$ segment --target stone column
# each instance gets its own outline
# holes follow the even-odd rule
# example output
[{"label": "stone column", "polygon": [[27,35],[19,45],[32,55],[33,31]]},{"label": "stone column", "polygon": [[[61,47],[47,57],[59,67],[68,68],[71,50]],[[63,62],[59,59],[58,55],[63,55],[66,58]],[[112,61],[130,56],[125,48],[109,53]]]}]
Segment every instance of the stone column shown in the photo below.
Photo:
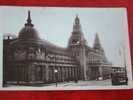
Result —
[{"label": "stone column", "polygon": [[72,78],[75,79],[75,67],[73,67],[72,70]]},{"label": "stone column", "polygon": [[70,80],[70,69],[71,68],[67,67],[68,73],[68,80]]},{"label": "stone column", "polygon": [[68,80],[70,80],[70,67],[67,68],[68,72]]},{"label": "stone column", "polygon": [[66,81],[66,70],[65,66],[63,70],[64,72],[64,81]]},{"label": "stone column", "polygon": [[61,68],[59,66],[59,81],[61,81]]},{"label": "stone column", "polygon": [[88,67],[87,70],[87,80],[90,80],[92,76],[91,71],[91,67]]},{"label": "stone column", "polygon": [[102,78],[103,74],[102,70],[103,72],[102,67],[102,66],[99,66],[99,74]]},{"label": "stone column", "polygon": [[69,72],[68,67],[66,67],[66,76],[68,81],[68,75],[69,77],[68,72],[69,74],[68,70]]},{"label": "stone column", "polygon": [[73,80],[73,67],[71,67],[71,80]]},{"label": "stone column", "polygon": [[54,80],[54,67],[52,65],[52,76],[51,74],[52,78],[51,78],[53,82]]},{"label": "stone column", "polygon": [[46,71],[46,80],[48,83],[49,79],[49,67],[47,63],[45,66],[45,71],[46,69],[45,73]]},{"label": "stone column", "polygon": [[73,68],[69,67],[69,75],[70,81],[72,78],[72,69]]},{"label": "stone column", "polygon": [[61,80],[60,79],[60,67],[58,65],[57,70],[58,70],[57,75],[57,81]]},{"label": "stone column", "polygon": [[62,65],[62,71],[61,69],[62,73],[62,77],[61,75],[62,78],[62,81],[64,81],[64,67]]},{"label": "stone column", "polygon": [[61,81],[61,67],[59,65],[59,81]]},{"label": "stone column", "polygon": [[46,72],[46,67],[44,66],[42,66],[42,79],[45,83],[46,79],[46,74],[45,76]]},{"label": "stone column", "polygon": [[79,72],[78,68],[75,68],[75,78],[78,79],[79,79]]},{"label": "stone column", "polygon": [[77,72],[75,71],[77,71],[75,67],[73,69],[73,78],[76,79],[77,77]]},{"label": "stone column", "polygon": [[35,74],[35,65],[31,64],[29,64],[29,70],[28,68],[29,72],[28,74],[29,80],[30,82],[34,83],[35,81],[35,77],[36,79]]}]

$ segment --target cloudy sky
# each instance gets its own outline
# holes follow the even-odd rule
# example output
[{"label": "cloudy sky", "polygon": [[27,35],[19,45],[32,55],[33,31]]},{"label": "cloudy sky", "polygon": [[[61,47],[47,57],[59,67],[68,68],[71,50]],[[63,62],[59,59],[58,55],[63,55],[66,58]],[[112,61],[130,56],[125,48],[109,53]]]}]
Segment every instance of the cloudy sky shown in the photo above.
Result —
[{"label": "cloudy sky", "polygon": [[1,33],[6,34],[13,34],[18,35],[19,31],[21,30],[25,23],[27,18],[27,13],[29,9],[31,12],[32,23],[33,23],[35,28],[37,29],[38,33],[41,38],[49,41],[57,45],[62,47],[66,47],[73,28],[73,24],[76,14],[78,14],[81,22],[82,30],[87,41],[89,46],[93,46],[95,34],[98,33],[100,38],[101,43],[106,53],[107,59],[115,65],[123,65],[123,57],[119,55],[119,49],[123,46],[125,46],[126,50],[126,57],[128,66],[130,66],[129,46],[128,41],[129,43],[128,36],[128,32],[127,15],[126,8],[62,8],[34,7],[30,8],[28,7],[4,7],[0,9],[1,25]]}]

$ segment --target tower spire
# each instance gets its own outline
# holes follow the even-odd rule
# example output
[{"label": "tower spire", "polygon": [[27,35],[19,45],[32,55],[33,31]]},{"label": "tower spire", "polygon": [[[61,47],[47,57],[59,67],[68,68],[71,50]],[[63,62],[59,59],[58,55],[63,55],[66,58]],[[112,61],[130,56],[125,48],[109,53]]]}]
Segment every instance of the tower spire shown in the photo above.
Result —
[{"label": "tower spire", "polygon": [[75,23],[76,24],[80,24],[80,20],[79,19],[78,14],[76,14]]},{"label": "tower spire", "polygon": [[78,16],[78,15],[77,13],[73,26],[73,30],[74,34],[76,32],[81,32],[81,29],[80,20]]},{"label": "tower spire", "polygon": [[30,22],[32,22],[30,13],[30,9],[28,12],[27,24],[26,22],[25,26],[29,26],[33,27],[34,25]]},{"label": "tower spire", "polygon": [[98,33],[96,33],[94,44],[93,48],[96,49],[101,49],[102,48],[100,43],[100,39],[99,38]]}]

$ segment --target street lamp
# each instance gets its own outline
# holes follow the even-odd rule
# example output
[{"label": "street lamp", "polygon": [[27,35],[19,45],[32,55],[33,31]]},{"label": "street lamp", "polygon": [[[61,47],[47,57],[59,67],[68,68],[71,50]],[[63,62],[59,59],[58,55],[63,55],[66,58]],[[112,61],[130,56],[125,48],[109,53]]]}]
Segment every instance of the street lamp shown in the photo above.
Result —
[{"label": "street lamp", "polygon": [[55,69],[54,70],[56,81],[56,88],[57,86],[57,79],[58,71],[59,70]]},{"label": "street lamp", "polygon": [[54,60],[54,65],[55,67],[53,71],[54,71],[55,78],[56,84],[56,88],[57,86],[58,76],[58,72],[56,64],[56,55],[47,55],[48,57],[49,58],[53,60]]}]

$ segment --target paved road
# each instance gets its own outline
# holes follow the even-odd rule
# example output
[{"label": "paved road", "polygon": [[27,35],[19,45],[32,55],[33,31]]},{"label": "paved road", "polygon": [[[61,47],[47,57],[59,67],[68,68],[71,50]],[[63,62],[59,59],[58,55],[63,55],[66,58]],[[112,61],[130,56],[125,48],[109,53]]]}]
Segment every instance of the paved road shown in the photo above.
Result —
[{"label": "paved road", "polygon": [[[62,83],[58,83],[57,87],[66,87],[75,86],[73,87],[80,86],[111,86],[111,80],[106,80],[98,81],[92,80],[94,81],[78,81],[76,84],[74,81]],[[13,85],[8,85],[8,87],[38,87],[36,88],[41,87],[56,87],[56,83],[51,83],[53,84],[44,84],[31,86],[27,86]]]},{"label": "paved road", "polygon": [[[104,80],[102,81],[80,81],[77,83],[72,82],[63,84],[62,85],[65,86],[111,86],[111,80]],[[61,85],[61,84],[58,84],[60,85]]]}]

